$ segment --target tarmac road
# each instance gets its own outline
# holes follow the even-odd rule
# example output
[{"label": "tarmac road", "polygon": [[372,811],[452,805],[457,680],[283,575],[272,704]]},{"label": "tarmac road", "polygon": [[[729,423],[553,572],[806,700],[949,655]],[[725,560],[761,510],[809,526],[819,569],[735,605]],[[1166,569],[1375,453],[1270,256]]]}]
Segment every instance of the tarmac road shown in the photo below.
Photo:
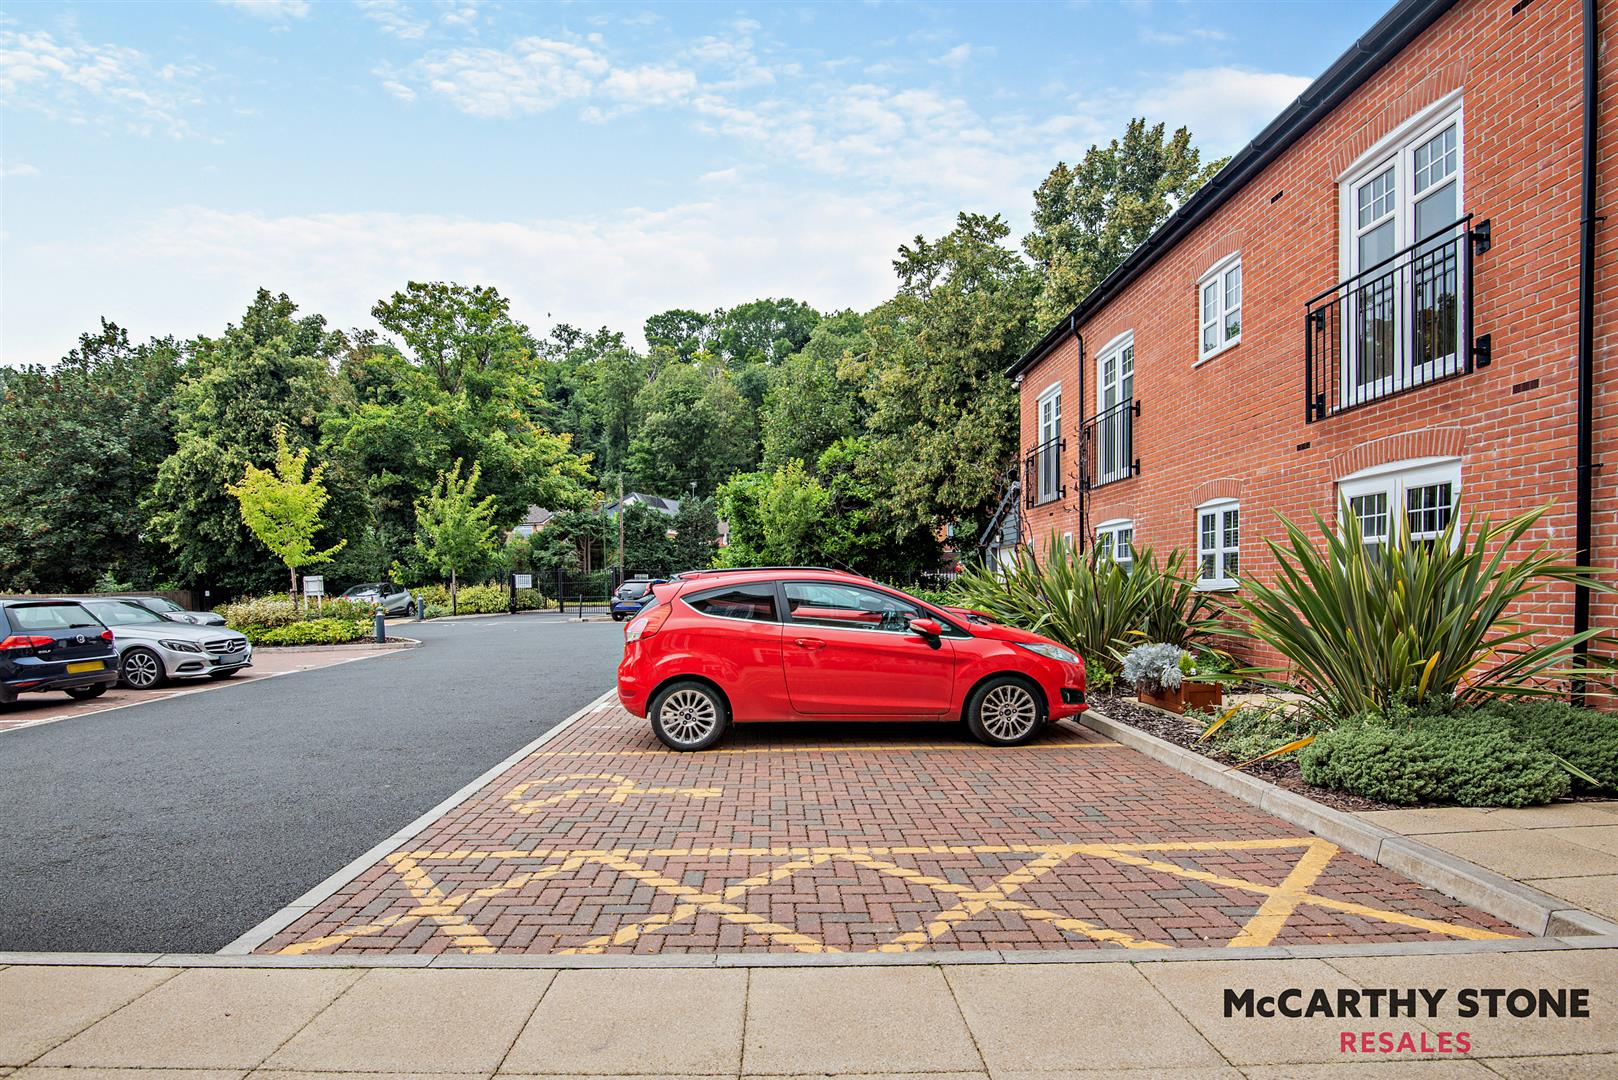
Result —
[{"label": "tarmac road", "polygon": [[424,640],[421,648],[0,734],[0,951],[216,951],[611,687],[622,646],[622,626],[612,623],[568,623],[553,615],[523,615],[403,625],[397,632]]}]

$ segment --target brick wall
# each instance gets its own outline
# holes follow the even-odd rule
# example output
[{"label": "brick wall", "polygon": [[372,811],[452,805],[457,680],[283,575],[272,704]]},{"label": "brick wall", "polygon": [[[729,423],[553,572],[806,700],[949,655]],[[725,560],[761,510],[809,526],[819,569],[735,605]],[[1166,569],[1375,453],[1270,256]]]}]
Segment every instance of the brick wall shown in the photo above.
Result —
[{"label": "brick wall", "polygon": [[[1133,518],[1137,545],[1195,550],[1194,507],[1213,496],[1237,496],[1242,506],[1241,559],[1245,574],[1266,574],[1271,564],[1263,541],[1281,535],[1274,513],[1305,521],[1312,511],[1332,514],[1336,480],[1364,466],[1423,456],[1460,456],[1464,506],[1495,519],[1552,501],[1537,534],[1570,551],[1573,543],[1579,163],[1581,132],[1581,18],[1578,0],[1536,0],[1514,16],[1512,0],[1463,0],[1079,329],[1087,346],[1082,374],[1077,341],[1067,339],[1023,375],[1022,439],[1025,449],[1037,443],[1034,397],[1060,378],[1071,463],[1078,446],[1079,378],[1084,377],[1084,413],[1096,412],[1096,352],[1117,334],[1134,331],[1137,476],[1092,491],[1087,523]],[[1455,91],[1463,93],[1463,210],[1493,223],[1493,246],[1475,261],[1475,332],[1493,334],[1493,363],[1486,368],[1310,424],[1305,421],[1304,302],[1341,279],[1338,178],[1360,154],[1410,117]],[[1600,232],[1597,341],[1598,458],[1610,464],[1597,478],[1596,562],[1618,566],[1618,78],[1618,0],[1602,0],[1603,143],[1597,213],[1609,215]],[[1242,342],[1198,365],[1198,278],[1222,256],[1240,250],[1244,282]],[[1024,510],[1028,536],[1078,530],[1078,480],[1069,478],[1067,499]],[[1561,588],[1534,605],[1536,618],[1556,626],[1571,617],[1571,589]],[[1618,626],[1618,606],[1598,596],[1597,621]]]}]

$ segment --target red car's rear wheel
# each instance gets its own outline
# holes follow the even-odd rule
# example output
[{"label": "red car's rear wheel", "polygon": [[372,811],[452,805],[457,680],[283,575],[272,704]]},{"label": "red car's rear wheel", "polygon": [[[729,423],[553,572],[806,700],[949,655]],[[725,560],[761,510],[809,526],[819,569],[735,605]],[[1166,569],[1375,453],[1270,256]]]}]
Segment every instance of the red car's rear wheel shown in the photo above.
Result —
[{"label": "red car's rear wheel", "polygon": [[722,738],[729,725],[728,703],[711,686],[692,680],[681,680],[665,686],[652,699],[648,713],[654,732],[665,745],[677,751],[698,751],[711,747]]}]

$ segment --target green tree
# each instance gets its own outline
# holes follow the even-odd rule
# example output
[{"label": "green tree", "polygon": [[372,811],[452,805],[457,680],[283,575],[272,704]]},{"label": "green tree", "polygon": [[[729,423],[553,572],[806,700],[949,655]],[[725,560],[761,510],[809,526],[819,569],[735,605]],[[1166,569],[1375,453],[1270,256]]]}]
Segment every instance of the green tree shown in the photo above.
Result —
[{"label": "green tree", "polygon": [[793,460],[771,473],[745,473],[734,476],[720,488],[717,499],[721,513],[730,525],[729,544],[720,554],[724,563],[731,566],[813,564],[820,556],[819,538],[824,518],[831,505],[830,495],[806,469],[802,461]]},{"label": "green tree", "polygon": [[498,531],[493,522],[497,500],[490,494],[478,500],[476,492],[481,476],[481,466],[475,464],[465,479],[461,477],[462,462],[458,459],[451,470],[440,475],[430,491],[416,503],[418,530],[417,543],[423,560],[450,578],[452,614],[456,609],[459,576],[486,564],[495,549]]},{"label": "green tree", "polygon": [[372,315],[384,329],[400,337],[419,365],[432,374],[442,390],[452,394],[480,381],[478,377],[493,370],[525,363],[536,351],[525,327],[509,315],[509,301],[492,287],[410,282],[405,288],[373,306]]},{"label": "green tree", "polygon": [[1149,125],[1144,118],[1131,119],[1122,140],[1114,139],[1106,147],[1091,146],[1076,167],[1059,162],[1035,192],[1034,228],[1022,244],[1043,277],[1037,308],[1037,322],[1045,327],[1063,317],[1178,207],[1225,163],[1222,159],[1205,167],[1184,126],[1168,135],[1164,124]]},{"label": "green tree", "polygon": [[814,470],[830,499],[818,532],[819,557],[828,563],[879,578],[903,581],[938,568],[941,547],[932,529],[895,515],[883,485],[887,474],[867,439],[845,436],[824,450]]},{"label": "green tree", "polygon": [[739,367],[750,364],[776,364],[804,346],[822,316],[807,303],[787,298],[765,298],[742,304],[728,310],[715,313],[713,320],[717,325],[715,341],[718,351],[729,365]]},{"label": "green tree", "polygon": [[862,316],[850,310],[828,315],[814,330],[804,348],[770,371],[770,380],[759,418],[763,468],[770,471],[795,458],[808,463],[817,462],[822,453],[840,439],[858,434],[865,418],[858,384],[844,381],[837,372],[844,359],[863,355],[870,346]]},{"label": "green tree", "polygon": [[839,371],[845,380],[862,382],[870,411],[867,436],[874,458],[884,469],[879,484],[897,520],[933,530],[951,525],[973,527],[989,513],[1018,441],[1017,395],[1002,374],[1034,338],[1033,305],[1039,279],[1016,253],[1001,244],[1010,231],[1001,218],[962,213],[951,233],[933,242],[920,237],[902,248],[895,264],[901,283],[898,295],[866,318],[870,347],[866,357],[845,359]]},{"label": "green tree", "polygon": [[649,348],[669,350],[684,362],[692,362],[699,352],[709,350],[713,337],[713,329],[710,316],[687,309],[671,309],[647,318],[644,324],[643,333]]},{"label": "green tree", "polygon": [[242,520],[263,545],[290,570],[290,595],[297,594],[298,571],[306,566],[326,563],[347,544],[342,538],[335,545],[321,550],[313,542],[321,526],[320,515],[329,498],[323,479],[324,464],[308,470],[309,449],[294,451],[288,443],[284,428],[276,428],[276,459],[272,471],[248,464],[239,483],[227,486],[227,491],[238,500]]},{"label": "green tree", "polygon": [[[506,529],[519,522],[531,504],[556,509],[584,505],[591,480],[588,459],[574,450],[571,435],[552,432],[545,420],[564,411],[545,398],[546,381],[555,363],[535,358],[526,328],[506,317],[478,322],[458,313],[471,305],[504,312],[504,301],[493,290],[448,286],[419,287],[382,307],[404,307],[411,321],[393,320],[404,341],[427,342],[428,353],[408,355],[389,343],[359,339],[342,359],[337,388],[321,417],[323,449],[364,479],[375,529],[368,556],[384,564],[414,558],[415,504],[456,459],[482,466],[485,493],[496,499],[496,526]],[[458,341],[456,328],[470,325],[471,341]],[[435,313],[428,304],[439,299],[447,310]],[[460,372],[454,379],[442,378],[444,371]]]},{"label": "green tree", "polygon": [[102,574],[147,588],[170,577],[165,551],[148,536],[141,502],[150,491],[158,466],[175,447],[171,395],[183,372],[180,348],[171,338],[134,346],[124,329],[103,320],[99,332],[81,335],[79,346],[53,368],[35,366],[0,370],[0,430],[6,433],[0,463],[0,591],[88,591]]},{"label": "green tree", "polygon": [[718,550],[718,520],[714,500],[694,496],[684,499],[672,523],[673,537],[671,543],[668,569],[673,572],[689,569],[705,568],[711,565]]},{"label": "green tree", "polygon": [[637,398],[636,409],[642,415],[631,440],[627,465],[638,489],[679,498],[694,485],[697,494],[711,493],[727,476],[752,466],[756,441],[756,416],[736,389],[730,373],[717,365],[700,366],[676,364],[665,367]]},{"label": "green tree", "polygon": [[[168,548],[176,576],[187,584],[214,587],[227,594],[274,588],[278,576],[267,566],[227,487],[241,479],[249,462],[269,459],[275,454],[277,427],[298,447],[316,444],[318,416],[334,397],[333,362],[347,345],[342,335],[329,331],[321,315],[296,317],[297,307],[288,297],[260,289],[241,320],[216,338],[200,337],[190,344],[186,377],[172,397],[177,446],[158,469],[156,480],[143,504],[149,516],[148,532]],[[366,513],[362,488],[341,466],[334,466],[326,477],[333,504],[327,527],[338,536],[359,532]]]}]

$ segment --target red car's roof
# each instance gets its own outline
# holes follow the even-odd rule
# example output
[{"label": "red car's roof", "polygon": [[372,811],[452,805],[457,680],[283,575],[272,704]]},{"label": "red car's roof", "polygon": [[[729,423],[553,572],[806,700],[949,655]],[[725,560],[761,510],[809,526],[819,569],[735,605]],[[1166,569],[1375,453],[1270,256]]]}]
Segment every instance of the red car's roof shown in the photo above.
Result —
[{"label": "red car's roof", "polygon": [[787,578],[802,580],[823,580],[865,585],[878,584],[869,578],[850,572],[819,567],[769,567],[720,569],[689,572],[678,577],[678,584],[705,587],[712,585],[725,585],[748,581],[769,581]]}]

